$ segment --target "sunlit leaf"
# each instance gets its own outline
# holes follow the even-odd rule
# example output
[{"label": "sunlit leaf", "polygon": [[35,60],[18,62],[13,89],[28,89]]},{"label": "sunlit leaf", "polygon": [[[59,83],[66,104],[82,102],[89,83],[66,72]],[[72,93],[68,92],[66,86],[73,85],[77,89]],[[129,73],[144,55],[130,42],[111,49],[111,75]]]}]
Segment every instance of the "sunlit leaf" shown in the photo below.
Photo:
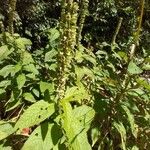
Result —
[{"label": "sunlit leaf", "polygon": [[19,38],[15,40],[17,47],[21,49],[25,49],[27,47],[25,46],[30,46],[32,43],[29,39],[23,38]]},{"label": "sunlit leaf", "polygon": [[11,54],[14,50],[15,49],[11,49],[9,50],[7,46],[8,45],[3,45],[5,46],[1,46],[0,49],[0,61],[1,61],[6,58],[8,58],[9,54]]},{"label": "sunlit leaf", "polygon": [[66,133],[66,135],[68,139],[70,147],[75,150],[91,150],[91,147],[89,143],[88,142],[87,135],[83,127],[79,121],[73,116],[73,114],[71,106],[68,102],[63,102],[62,105],[64,113],[63,116],[63,127]]},{"label": "sunlit leaf", "polygon": [[0,76],[3,76],[4,78],[8,76],[13,70],[14,65],[13,67],[13,65],[8,65],[6,66],[1,69],[0,70]]},{"label": "sunlit leaf", "polygon": [[127,121],[129,122],[133,136],[136,138],[137,138],[138,128],[138,127],[135,123],[134,116],[130,111],[127,106],[123,105],[120,107],[122,107],[127,116]]},{"label": "sunlit leaf", "polygon": [[18,89],[21,89],[24,85],[26,81],[26,77],[25,74],[21,74],[17,77],[16,81],[17,79]]},{"label": "sunlit leaf", "polygon": [[142,73],[143,72],[142,69],[141,69],[132,61],[131,61],[128,66],[128,71],[131,75],[138,74]]},{"label": "sunlit leaf", "polygon": [[57,51],[54,49],[52,49],[52,50],[46,53],[45,56],[45,60],[43,61],[47,62],[51,62],[54,56],[55,57],[57,55]]},{"label": "sunlit leaf", "polygon": [[15,131],[11,124],[3,121],[0,121],[0,140],[4,139],[10,135],[15,132]]},{"label": "sunlit leaf", "polygon": [[120,134],[121,137],[122,147],[123,150],[126,150],[126,130],[123,124],[121,123],[123,122],[116,123],[118,122],[114,122],[113,125],[117,130]]},{"label": "sunlit leaf", "polygon": [[20,118],[15,125],[15,129],[19,130],[20,132],[23,128],[27,128],[32,126],[37,125],[52,115],[55,111],[54,104],[50,104],[42,100],[41,100],[37,102],[32,105],[26,110],[25,111],[21,116]]},{"label": "sunlit leaf", "polygon": [[24,93],[23,95],[24,99],[28,101],[33,103],[37,101],[35,100],[34,96],[30,93]]},{"label": "sunlit leaf", "polygon": [[34,130],[27,141],[25,143],[22,149],[23,150],[49,150],[54,148],[58,143],[62,135],[62,133],[58,125],[54,124],[51,124],[47,122],[45,123],[43,123]]},{"label": "sunlit leaf", "polygon": [[35,66],[34,64],[29,64],[25,66],[24,65],[23,70],[24,70],[32,73],[36,75],[39,73],[39,72]]},{"label": "sunlit leaf", "polygon": [[47,89],[51,94],[54,90],[54,85],[51,83],[41,81],[40,84],[40,90],[43,94]]},{"label": "sunlit leaf", "polygon": [[100,130],[97,128],[92,128],[91,131],[91,135],[92,143],[92,147],[93,147],[100,137]]}]

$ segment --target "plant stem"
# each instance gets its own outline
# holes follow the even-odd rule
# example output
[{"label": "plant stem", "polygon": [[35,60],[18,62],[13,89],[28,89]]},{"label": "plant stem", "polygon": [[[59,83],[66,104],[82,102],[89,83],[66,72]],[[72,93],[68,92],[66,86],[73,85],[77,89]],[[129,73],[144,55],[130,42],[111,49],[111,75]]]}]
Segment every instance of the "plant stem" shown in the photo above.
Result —
[{"label": "plant stem", "polygon": [[141,7],[141,11],[139,21],[138,28],[134,38],[134,42],[131,47],[130,56],[129,62],[130,61],[133,59],[133,58],[135,54],[136,46],[138,44],[139,40],[140,34],[142,23],[144,11],[145,0],[141,0],[141,5],[140,3]]},{"label": "plant stem", "polygon": [[62,1],[62,8],[60,26],[60,41],[58,59],[59,72],[58,75],[58,91],[59,99],[61,99],[64,97],[65,93],[66,83],[68,70],[69,70],[73,55],[74,46],[76,45],[76,37],[77,21],[78,13],[77,15],[78,8],[78,4],[72,0],[66,0]]},{"label": "plant stem", "polygon": [[84,24],[88,9],[89,0],[81,0],[81,9],[80,7],[81,12],[79,13],[81,13],[79,17],[78,31],[77,36],[77,47],[79,48],[80,43],[82,38],[81,34],[83,29]]},{"label": "plant stem", "polygon": [[115,33],[112,39],[112,44],[113,46],[116,42],[116,39],[121,27],[123,19],[124,18],[120,17],[119,20],[118,24],[116,28]]},{"label": "plant stem", "polygon": [[14,19],[14,15],[16,7],[17,0],[10,0],[9,5],[9,18],[8,22],[9,28],[9,33],[12,34],[14,33],[14,25],[13,27]]}]

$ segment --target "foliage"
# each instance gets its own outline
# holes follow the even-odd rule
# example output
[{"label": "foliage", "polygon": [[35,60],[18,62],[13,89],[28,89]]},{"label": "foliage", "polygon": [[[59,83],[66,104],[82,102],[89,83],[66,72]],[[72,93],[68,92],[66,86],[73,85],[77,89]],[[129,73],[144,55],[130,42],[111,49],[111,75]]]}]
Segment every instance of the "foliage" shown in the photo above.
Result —
[{"label": "foliage", "polygon": [[[145,32],[149,32],[147,26],[148,20],[144,20],[143,25],[144,30],[140,36],[141,25],[138,29],[139,20],[143,18],[142,14],[139,19],[137,19],[141,11],[139,1],[125,1],[106,0],[100,1],[77,1],[65,0],[61,3],[54,1],[50,2],[37,0],[35,1],[24,1],[17,0],[17,12],[21,18],[20,23],[24,26],[26,31],[22,30],[20,25],[14,24],[15,29],[18,33],[12,33],[6,32],[6,27],[5,20],[1,24],[2,33],[0,35],[0,133],[0,149],[44,150],[48,150],[52,149],[57,150],[65,149],[74,150],[104,150],[108,149],[113,150],[121,149],[125,150],[144,149],[148,149],[150,146],[149,140],[150,134],[149,126],[150,122],[150,85],[149,77],[150,65],[150,56],[146,45],[148,40],[143,38],[148,37]],[[51,7],[51,13],[56,8],[62,7],[60,19],[53,29],[47,17],[47,2]],[[35,33],[37,37],[45,36],[48,41],[38,47],[32,46],[36,40],[30,37],[35,37]],[[113,24],[112,18],[116,21],[119,17],[123,18],[122,22],[116,33],[111,32],[112,37],[107,35],[110,31],[116,29],[117,23]],[[23,12],[19,11],[19,6],[26,6],[23,10]],[[58,19],[57,13],[60,14],[60,10],[53,16]],[[139,7],[139,13],[133,8]],[[24,32],[30,36],[26,39]],[[25,24],[26,20],[30,22],[27,26]],[[105,33],[105,37],[98,34]],[[115,33],[115,40],[111,41]],[[150,8],[146,5],[145,10]],[[130,19],[128,23],[126,17]],[[34,32],[30,32],[33,27]]]}]

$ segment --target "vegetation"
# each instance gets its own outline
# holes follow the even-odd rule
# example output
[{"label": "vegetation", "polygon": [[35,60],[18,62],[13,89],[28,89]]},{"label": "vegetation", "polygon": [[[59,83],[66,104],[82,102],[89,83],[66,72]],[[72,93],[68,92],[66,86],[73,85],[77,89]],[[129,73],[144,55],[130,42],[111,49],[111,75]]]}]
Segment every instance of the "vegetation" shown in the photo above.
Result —
[{"label": "vegetation", "polygon": [[149,46],[150,42],[150,4],[148,0],[77,0],[63,0],[59,1],[55,0],[1,0],[0,3],[0,105],[0,150],[93,150],[148,150],[150,146],[150,63],[150,50]]}]

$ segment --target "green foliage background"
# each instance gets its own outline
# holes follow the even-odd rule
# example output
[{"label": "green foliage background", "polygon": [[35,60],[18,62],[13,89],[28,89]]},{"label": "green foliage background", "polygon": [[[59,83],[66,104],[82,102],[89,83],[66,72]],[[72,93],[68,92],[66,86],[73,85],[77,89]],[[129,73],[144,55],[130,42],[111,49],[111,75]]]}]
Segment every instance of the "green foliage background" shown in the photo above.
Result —
[{"label": "green foliage background", "polygon": [[[76,150],[121,150],[148,150],[150,146],[149,138],[150,134],[150,47],[150,5],[148,0],[76,0],[64,0],[60,1],[52,0],[16,0],[16,12],[12,10],[11,2],[15,4],[15,1],[0,0],[0,25],[1,29],[0,40],[0,150],[32,150],[59,150],[63,149]],[[14,29],[14,33],[10,32],[11,27]],[[139,24],[142,20],[142,25]]]}]

